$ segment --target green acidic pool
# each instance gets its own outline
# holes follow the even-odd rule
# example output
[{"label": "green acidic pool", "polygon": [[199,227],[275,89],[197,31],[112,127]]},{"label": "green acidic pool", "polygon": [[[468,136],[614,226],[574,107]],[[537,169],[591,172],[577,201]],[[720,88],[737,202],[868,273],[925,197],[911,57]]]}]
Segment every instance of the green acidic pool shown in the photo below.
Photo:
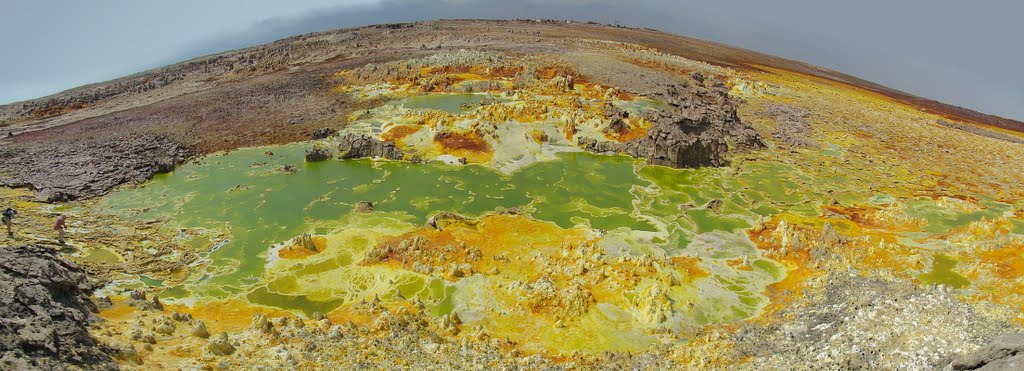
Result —
[{"label": "green acidic pool", "polygon": [[[412,224],[422,224],[432,213],[451,211],[473,216],[504,208],[521,207],[539,219],[552,221],[564,227],[580,223],[603,229],[627,228],[638,230],[653,230],[655,226],[639,216],[633,206],[632,187],[641,181],[634,172],[635,160],[624,156],[610,157],[581,153],[563,153],[557,161],[540,162],[508,176],[481,166],[455,166],[438,163],[418,164],[361,160],[303,163],[304,144],[280,146],[237,150],[227,154],[210,156],[182,167],[170,174],[159,175],[143,186],[114,193],[106,197],[100,205],[102,211],[140,220],[172,220],[181,227],[213,231],[225,237],[219,240],[196,238],[189,241],[220,246],[208,256],[211,263],[203,283],[194,287],[191,293],[216,296],[248,292],[260,281],[268,247],[307,232],[326,233],[331,229],[321,222],[334,221],[352,213],[358,201],[373,201],[376,211],[403,215]],[[285,165],[295,166],[297,171],[289,174],[282,170]]]},{"label": "green acidic pool", "polygon": [[932,268],[930,272],[922,274],[918,277],[924,284],[933,284],[946,285],[955,288],[962,288],[970,285],[970,281],[966,278],[953,270],[957,264],[956,260],[946,255],[936,254],[933,258]]},{"label": "green acidic pool", "polygon": [[993,219],[1003,215],[1008,211],[1012,209],[1012,205],[987,200],[980,203],[985,209],[974,211],[962,211],[939,205],[931,199],[922,199],[907,204],[906,213],[911,216],[925,219],[927,223],[923,229],[927,232],[935,234],[945,233],[952,229],[965,227],[971,223],[976,222],[984,218]]},{"label": "green acidic pool", "polygon": [[[99,205],[100,211],[140,221],[166,220],[171,228],[184,229],[178,239],[200,251],[210,251],[185,282],[167,287],[160,297],[210,300],[242,297],[250,302],[309,313],[324,312],[350,302],[377,296],[385,298],[397,295],[422,298],[436,315],[449,312],[458,289],[446,281],[397,268],[357,264],[375,241],[410,230],[437,212],[450,211],[473,217],[508,208],[517,208],[534,218],[569,228],[580,224],[606,232],[607,250],[695,256],[710,260],[739,258],[698,253],[687,247],[694,241],[716,241],[741,236],[760,219],[785,210],[810,213],[819,206],[821,194],[808,190],[811,180],[787,166],[755,163],[735,169],[673,169],[648,165],[627,156],[605,156],[579,152],[561,153],[552,161],[537,162],[508,175],[479,165],[459,166],[436,162],[420,163],[362,160],[332,160],[305,164],[304,153],[311,143],[244,149],[203,158],[137,187],[106,195]],[[755,263],[751,272],[736,272],[723,263],[709,263],[712,277],[699,283],[706,294],[698,300],[695,315],[708,322],[729,321],[750,317],[768,302],[761,294],[765,286],[782,278],[785,271],[753,249],[741,255]],[[272,248],[304,233],[331,236],[329,253],[298,261],[269,260]],[[372,201],[376,212],[368,214],[353,212],[359,201]],[[678,292],[680,302],[692,292]]]}]

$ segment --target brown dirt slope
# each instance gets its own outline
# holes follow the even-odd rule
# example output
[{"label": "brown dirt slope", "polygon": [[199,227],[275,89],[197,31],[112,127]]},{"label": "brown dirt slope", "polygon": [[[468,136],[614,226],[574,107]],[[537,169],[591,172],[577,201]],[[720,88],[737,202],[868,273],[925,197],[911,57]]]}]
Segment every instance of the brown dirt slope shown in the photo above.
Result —
[{"label": "brown dirt slope", "polygon": [[[357,103],[344,93],[333,90],[335,72],[357,66],[462,49],[497,50],[507,53],[537,53],[557,55],[577,49],[581,39],[631,43],[696,60],[739,69],[780,69],[857,87],[954,119],[1024,132],[1024,123],[983,114],[910,95],[834,71],[742,49],[647,29],[637,29],[576,22],[452,20],[371,26],[300,35],[259,46],[204,57],[102,83],[88,85],[50,96],[0,107],[0,186],[25,186],[43,191],[39,195],[49,201],[92,197],[103,194],[119,184],[138,182],[167,169],[167,158],[177,163],[193,156],[248,146],[284,143],[308,139],[317,128],[345,126],[350,113],[365,109],[368,103]],[[109,142],[147,136],[173,142],[159,144],[157,150],[143,139],[112,147]],[[60,160],[69,149],[75,148],[74,162]],[[97,177],[117,180],[100,182]]]}]

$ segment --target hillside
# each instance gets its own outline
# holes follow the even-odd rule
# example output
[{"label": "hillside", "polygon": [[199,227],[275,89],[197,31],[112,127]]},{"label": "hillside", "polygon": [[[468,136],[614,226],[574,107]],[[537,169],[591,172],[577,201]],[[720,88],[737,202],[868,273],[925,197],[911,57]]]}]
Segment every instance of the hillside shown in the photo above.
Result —
[{"label": "hillside", "polygon": [[[76,298],[91,295],[101,320],[88,328],[93,340],[74,334],[85,355],[100,349],[124,368],[491,368],[967,369],[1020,363],[1024,297],[1024,175],[1015,159],[1024,158],[1024,124],[914,96],[817,66],[664,32],[577,22],[447,20],[372,26],[299,35],[268,44],[212,55],[0,108],[0,204],[19,209],[8,245],[56,249],[88,274],[92,285],[76,284]],[[21,334],[7,366],[31,364],[33,337]],[[68,243],[56,242],[53,217],[68,217]]]}]

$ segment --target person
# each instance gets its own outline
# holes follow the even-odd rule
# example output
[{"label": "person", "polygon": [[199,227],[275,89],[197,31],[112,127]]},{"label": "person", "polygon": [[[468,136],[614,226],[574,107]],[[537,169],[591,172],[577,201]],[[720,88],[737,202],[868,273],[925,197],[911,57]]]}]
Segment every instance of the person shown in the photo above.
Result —
[{"label": "person", "polygon": [[12,220],[17,213],[17,211],[12,208],[8,207],[2,213],[2,223],[6,226],[8,235],[9,237],[13,237],[12,224]]},{"label": "person", "polygon": [[66,226],[65,221],[65,217],[62,215],[58,215],[54,227],[54,229],[58,231],[58,242],[63,245],[65,243],[64,240]]}]

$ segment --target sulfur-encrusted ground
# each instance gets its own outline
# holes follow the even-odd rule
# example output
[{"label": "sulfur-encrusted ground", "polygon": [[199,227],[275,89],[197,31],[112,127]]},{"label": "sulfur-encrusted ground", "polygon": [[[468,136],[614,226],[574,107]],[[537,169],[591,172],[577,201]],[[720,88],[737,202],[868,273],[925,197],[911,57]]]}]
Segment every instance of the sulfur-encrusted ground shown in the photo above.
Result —
[{"label": "sulfur-encrusted ground", "polygon": [[[133,164],[116,189],[71,189],[51,184],[54,178],[29,152],[6,155],[18,160],[0,170],[9,186],[37,178],[36,190],[2,189],[0,201],[18,207],[16,244],[33,243],[56,247],[107,286],[94,295],[109,298],[91,332],[123,368],[321,369],[354,368],[564,368],[927,369],[997,361],[978,351],[1001,335],[1020,333],[1024,312],[1024,177],[1017,160],[1024,157],[1021,133],[984,124],[940,104],[911,105],[906,97],[805,65],[649,31],[555,23],[451,21],[342,31],[304,36],[239,53],[257,58],[249,67],[210,73],[235,53],[180,67],[183,81],[202,78],[210,87],[187,93],[174,83],[152,89],[178,97],[106,115],[103,101],[59,115],[99,115],[44,130],[25,117],[7,120],[19,133],[0,150],[44,145],[46,135],[124,130],[124,118],[157,113],[170,120],[159,130],[145,119],[131,130],[157,131],[202,156],[137,186],[129,184],[162,170],[145,156],[88,154],[78,166]],[[50,225],[58,212],[69,216],[69,245],[57,246]],[[217,105],[231,106],[242,90],[253,109],[217,114]],[[93,198],[49,205],[40,194]],[[209,110],[188,122],[178,110],[194,106]],[[75,172],[82,180],[121,172]],[[33,177],[8,175],[35,168]]]}]

